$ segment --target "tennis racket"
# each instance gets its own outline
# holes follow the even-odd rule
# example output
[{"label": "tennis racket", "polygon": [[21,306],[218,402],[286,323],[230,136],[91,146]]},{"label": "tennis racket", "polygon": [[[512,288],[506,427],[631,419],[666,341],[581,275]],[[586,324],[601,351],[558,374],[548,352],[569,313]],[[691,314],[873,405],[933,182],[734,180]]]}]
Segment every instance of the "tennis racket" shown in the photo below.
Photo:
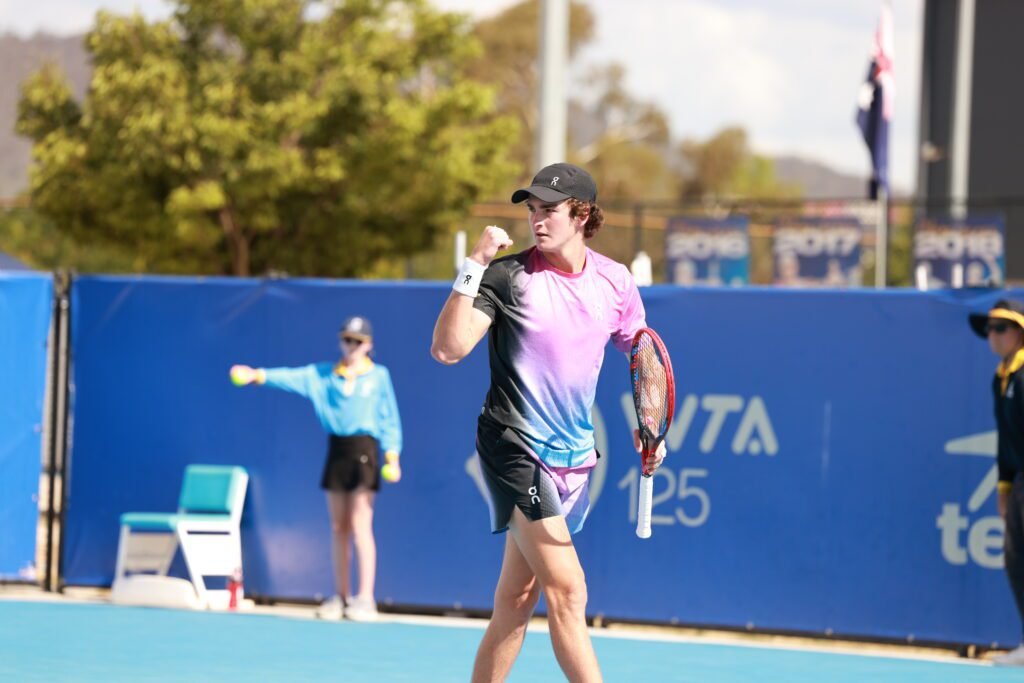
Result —
[{"label": "tennis racket", "polygon": [[660,337],[652,329],[644,328],[637,332],[632,343],[630,355],[630,371],[633,395],[642,450],[641,473],[639,488],[637,526],[636,533],[641,538],[649,538],[651,533],[652,497],[653,483],[652,472],[647,471],[647,458],[656,451],[666,435],[674,415],[675,390],[673,370],[667,351]]}]

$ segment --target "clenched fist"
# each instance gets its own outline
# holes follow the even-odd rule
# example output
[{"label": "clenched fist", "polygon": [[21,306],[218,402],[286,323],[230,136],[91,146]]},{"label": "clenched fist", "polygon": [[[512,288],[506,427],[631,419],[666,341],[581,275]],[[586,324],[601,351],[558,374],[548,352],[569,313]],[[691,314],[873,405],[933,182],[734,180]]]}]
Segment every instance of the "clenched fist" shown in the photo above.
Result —
[{"label": "clenched fist", "polygon": [[495,257],[498,251],[511,247],[513,243],[504,229],[492,225],[486,227],[478,241],[474,247],[469,257],[482,265],[487,266]]}]

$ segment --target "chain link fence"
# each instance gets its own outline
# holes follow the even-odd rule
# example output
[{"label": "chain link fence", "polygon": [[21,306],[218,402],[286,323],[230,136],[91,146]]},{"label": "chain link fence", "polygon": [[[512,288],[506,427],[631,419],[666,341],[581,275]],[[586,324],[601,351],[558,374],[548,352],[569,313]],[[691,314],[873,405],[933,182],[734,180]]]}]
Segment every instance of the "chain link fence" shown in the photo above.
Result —
[{"label": "chain link fence", "polygon": [[[666,254],[666,231],[670,220],[677,217],[722,219],[740,215],[749,220],[749,285],[772,285],[776,278],[773,245],[777,224],[796,218],[854,217],[862,228],[861,253],[862,287],[875,285],[877,227],[882,215],[878,202],[865,199],[838,198],[809,200],[757,200],[743,199],[692,203],[654,202],[638,203],[604,202],[605,226],[589,243],[595,250],[628,265],[640,250],[651,258],[653,281],[659,283],[671,282]],[[1024,251],[1024,238],[1018,241],[1013,231],[1014,226],[1024,225],[1024,197],[956,204],[947,201],[925,202],[916,200],[898,199],[889,202],[887,227],[888,245],[885,282],[887,286],[914,286],[914,239],[916,226],[925,219],[945,220],[948,216],[965,215],[998,216],[1005,227],[1004,253],[1008,267],[1007,281],[1014,282],[1024,278],[1024,259],[1012,259],[1015,250]],[[476,204],[471,217],[439,238],[434,249],[409,259],[405,275],[411,279],[447,279],[454,276],[456,232],[464,230],[469,250],[484,227],[493,224],[507,230],[518,248],[533,244],[525,207],[496,202]]]}]

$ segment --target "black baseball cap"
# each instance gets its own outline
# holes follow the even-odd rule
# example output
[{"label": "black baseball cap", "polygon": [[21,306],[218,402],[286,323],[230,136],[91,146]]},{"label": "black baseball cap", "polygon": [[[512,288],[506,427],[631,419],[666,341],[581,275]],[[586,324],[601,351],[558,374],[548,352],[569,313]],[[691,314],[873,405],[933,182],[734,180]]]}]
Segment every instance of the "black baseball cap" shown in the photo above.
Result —
[{"label": "black baseball cap", "polygon": [[597,187],[595,181],[587,171],[575,165],[566,163],[556,163],[543,168],[535,175],[529,187],[520,189],[514,192],[511,199],[512,203],[520,203],[533,196],[545,202],[558,202],[571,198],[593,203],[597,200]]},{"label": "black baseball cap", "polygon": [[371,323],[366,318],[357,316],[348,319],[344,322],[340,331],[341,335],[351,336],[368,340],[373,336]]}]

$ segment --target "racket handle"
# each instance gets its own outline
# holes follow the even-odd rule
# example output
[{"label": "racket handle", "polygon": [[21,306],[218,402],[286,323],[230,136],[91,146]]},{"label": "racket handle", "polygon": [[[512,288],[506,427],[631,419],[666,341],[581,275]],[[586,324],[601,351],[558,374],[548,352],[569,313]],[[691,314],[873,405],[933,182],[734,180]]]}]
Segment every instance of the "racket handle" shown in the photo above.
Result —
[{"label": "racket handle", "polygon": [[652,499],[653,483],[653,476],[643,475],[640,478],[639,487],[637,525],[636,533],[638,537],[645,539],[651,536]]}]

